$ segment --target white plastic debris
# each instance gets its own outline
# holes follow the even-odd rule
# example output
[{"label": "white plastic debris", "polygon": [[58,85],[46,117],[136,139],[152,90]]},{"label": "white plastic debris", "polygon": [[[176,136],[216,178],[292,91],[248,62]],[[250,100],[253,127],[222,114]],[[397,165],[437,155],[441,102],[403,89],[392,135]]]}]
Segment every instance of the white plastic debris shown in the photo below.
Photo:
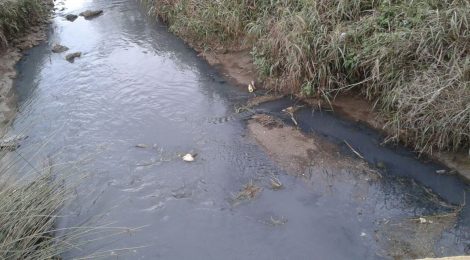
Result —
[{"label": "white plastic debris", "polygon": [[271,179],[271,183],[272,189],[277,190],[281,189],[283,186],[283,185],[280,180],[274,177],[272,178]]},{"label": "white plastic debris", "polygon": [[422,217],[420,217],[419,220],[420,224],[428,224],[426,223],[430,224],[433,223],[433,222]]},{"label": "white plastic debris", "polygon": [[184,161],[189,162],[193,162],[195,159],[193,155],[188,153],[189,154],[184,155],[182,158]]},{"label": "white plastic debris", "polygon": [[249,85],[248,84],[248,89],[249,93],[251,93],[255,91],[256,90],[254,81],[251,81]]}]

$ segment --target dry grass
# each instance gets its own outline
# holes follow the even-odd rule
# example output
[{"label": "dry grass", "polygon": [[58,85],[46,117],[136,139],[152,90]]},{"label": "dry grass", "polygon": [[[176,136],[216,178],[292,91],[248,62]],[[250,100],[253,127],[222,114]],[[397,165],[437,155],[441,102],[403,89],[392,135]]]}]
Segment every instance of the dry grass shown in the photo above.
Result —
[{"label": "dry grass", "polygon": [[274,1],[228,0],[211,1],[205,0],[141,0],[148,4],[150,13],[158,16],[170,26],[170,30],[191,42],[206,47],[231,46],[232,42],[244,41],[252,46],[252,54],[260,74],[279,91],[331,99],[338,93],[355,90],[377,103],[377,107],[387,122],[386,126],[392,133],[391,139],[403,141],[422,152],[431,152],[435,150],[470,149],[470,2],[466,0],[401,0],[397,1],[381,0],[284,0]]},{"label": "dry grass", "polygon": [[[23,178],[19,179],[6,171],[9,167],[2,169],[0,181],[0,226],[2,227],[0,231],[0,259],[49,259],[59,256],[65,248],[70,248],[69,239],[59,238],[55,238],[55,232],[54,231],[59,211],[67,200],[71,197],[70,189],[67,189],[60,179],[56,177],[52,174],[52,165],[44,168],[41,172],[35,172],[28,174],[30,178]],[[17,161],[13,167],[17,167],[19,163]]]},{"label": "dry grass", "polygon": [[28,28],[41,22],[46,17],[51,6],[50,5],[51,1],[45,0],[0,0],[0,50],[6,48],[11,40],[25,32]]},{"label": "dry grass", "polygon": [[[118,248],[107,251],[82,251],[84,246],[111,238],[117,237],[121,235],[130,235],[142,227],[132,228],[111,226],[110,224],[98,225],[93,223],[103,216],[97,216],[84,222],[79,226],[58,228],[58,220],[67,218],[62,209],[75,199],[78,186],[86,175],[70,173],[76,167],[70,163],[53,165],[50,161],[42,168],[38,168],[20,154],[15,152],[17,156],[12,156],[11,152],[1,151],[0,178],[0,259],[61,259],[62,254],[70,252],[83,256],[83,259],[92,259],[109,257],[129,253],[140,247]],[[26,173],[25,169],[33,169]]]}]

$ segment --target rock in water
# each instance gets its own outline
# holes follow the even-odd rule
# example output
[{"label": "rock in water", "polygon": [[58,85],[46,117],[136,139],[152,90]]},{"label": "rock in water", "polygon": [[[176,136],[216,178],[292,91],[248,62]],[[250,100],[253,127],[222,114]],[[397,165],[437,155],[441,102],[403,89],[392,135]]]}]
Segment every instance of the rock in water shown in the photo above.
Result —
[{"label": "rock in water", "polygon": [[61,53],[66,51],[70,49],[69,48],[65,46],[59,44],[55,44],[52,48],[51,51],[54,53]]},{"label": "rock in water", "polygon": [[85,11],[81,13],[80,12],[80,16],[82,16],[86,19],[91,19],[100,15],[103,13],[103,10],[88,10],[86,11]]},{"label": "rock in water", "polygon": [[65,59],[71,63],[73,63],[75,59],[76,58],[81,57],[81,52],[73,52],[75,53],[71,53],[66,56]]},{"label": "rock in water", "polygon": [[64,17],[69,21],[72,22],[76,20],[78,17],[77,15],[73,14],[68,14]]}]

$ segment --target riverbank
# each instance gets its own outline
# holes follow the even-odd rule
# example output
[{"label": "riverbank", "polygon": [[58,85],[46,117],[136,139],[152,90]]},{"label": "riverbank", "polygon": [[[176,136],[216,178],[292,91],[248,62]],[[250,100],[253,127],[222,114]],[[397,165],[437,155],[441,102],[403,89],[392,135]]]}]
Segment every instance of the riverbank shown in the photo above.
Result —
[{"label": "riverbank", "polygon": [[[17,147],[17,143],[12,143],[12,147],[2,146],[0,150],[0,211],[1,215],[0,220],[0,259],[48,259],[58,257],[65,248],[69,248],[69,241],[63,237],[53,237],[56,235],[54,231],[57,218],[57,212],[70,196],[70,190],[66,189],[61,178],[52,174],[52,165],[47,165],[27,180],[20,177],[17,168],[24,168],[23,161],[10,158],[12,153]],[[22,52],[38,44],[46,39],[46,33],[51,11],[54,5],[52,1],[46,0],[19,0],[10,1],[0,0],[0,137],[4,136],[16,113],[17,105],[13,85],[17,75],[15,67],[22,56]],[[16,141],[13,136],[10,140]]]},{"label": "riverbank", "polygon": [[[345,119],[364,124],[372,128],[380,131],[385,136],[389,136],[394,133],[386,126],[386,121],[381,118],[380,114],[371,102],[363,98],[360,94],[349,93],[340,95],[336,97],[330,103],[320,98],[305,97],[298,95],[293,96],[300,101],[310,105],[313,110],[332,110],[337,114]],[[216,67],[237,86],[245,88],[251,80],[257,79],[256,69],[247,50],[225,51],[227,50],[211,50],[207,51],[194,47],[200,54],[210,65]],[[424,152],[422,155],[446,165],[450,170],[444,174],[459,174],[466,182],[470,182],[470,158],[465,152],[459,151],[437,151],[431,154]],[[258,104],[260,100],[270,101],[281,98],[284,95],[274,95],[270,98],[256,98],[247,105],[254,103]],[[269,94],[269,88],[264,90],[267,90]]]},{"label": "riverbank", "polygon": [[16,106],[15,95],[13,89],[14,80],[16,76],[15,64],[22,58],[22,51],[29,49],[46,39],[46,34],[50,11],[52,10],[54,3],[50,0],[32,0],[10,1],[1,0],[0,3],[0,136],[4,135],[7,128],[14,116],[16,111]]},{"label": "riverbank", "polygon": [[[470,180],[470,161],[467,154],[470,142],[470,93],[468,73],[468,24],[464,20],[470,16],[468,3],[437,4],[426,1],[398,4],[354,2],[334,7],[322,2],[317,5],[302,3],[297,6],[287,3],[265,4],[199,1],[197,5],[192,1],[147,1],[149,12],[157,16],[169,25],[171,31],[180,36],[211,64],[217,66],[241,85],[246,86],[252,80],[258,81],[257,87],[283,94],[292,94],[317,108],[334,110],[355,121],[360,121],[384,132],[388,142],[401,142],[420,153],[429,155],[461,173],[466,179]],[[463,22],[451,25],[451,18]],[[443,32],[438,35],[430,35],[433,30]],[[407,49],[406,53],[394,53],[399,49]],[[436,54],[448,52],[448,58]]]}]

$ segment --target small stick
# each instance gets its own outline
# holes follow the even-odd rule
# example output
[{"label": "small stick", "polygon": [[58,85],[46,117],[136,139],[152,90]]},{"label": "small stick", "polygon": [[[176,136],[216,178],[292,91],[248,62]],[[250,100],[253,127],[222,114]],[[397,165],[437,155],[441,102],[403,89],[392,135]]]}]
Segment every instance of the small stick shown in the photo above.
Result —
[{"label": "small stick", "polygon": [[291,113],[291,119],[296,126],[298,126],[298,124],[293,115]]},{"label": "small stick", "polygon": [[345,140],[343,140],[346,145],[359,157],[362,159],[366,159],[358,152]]}]

